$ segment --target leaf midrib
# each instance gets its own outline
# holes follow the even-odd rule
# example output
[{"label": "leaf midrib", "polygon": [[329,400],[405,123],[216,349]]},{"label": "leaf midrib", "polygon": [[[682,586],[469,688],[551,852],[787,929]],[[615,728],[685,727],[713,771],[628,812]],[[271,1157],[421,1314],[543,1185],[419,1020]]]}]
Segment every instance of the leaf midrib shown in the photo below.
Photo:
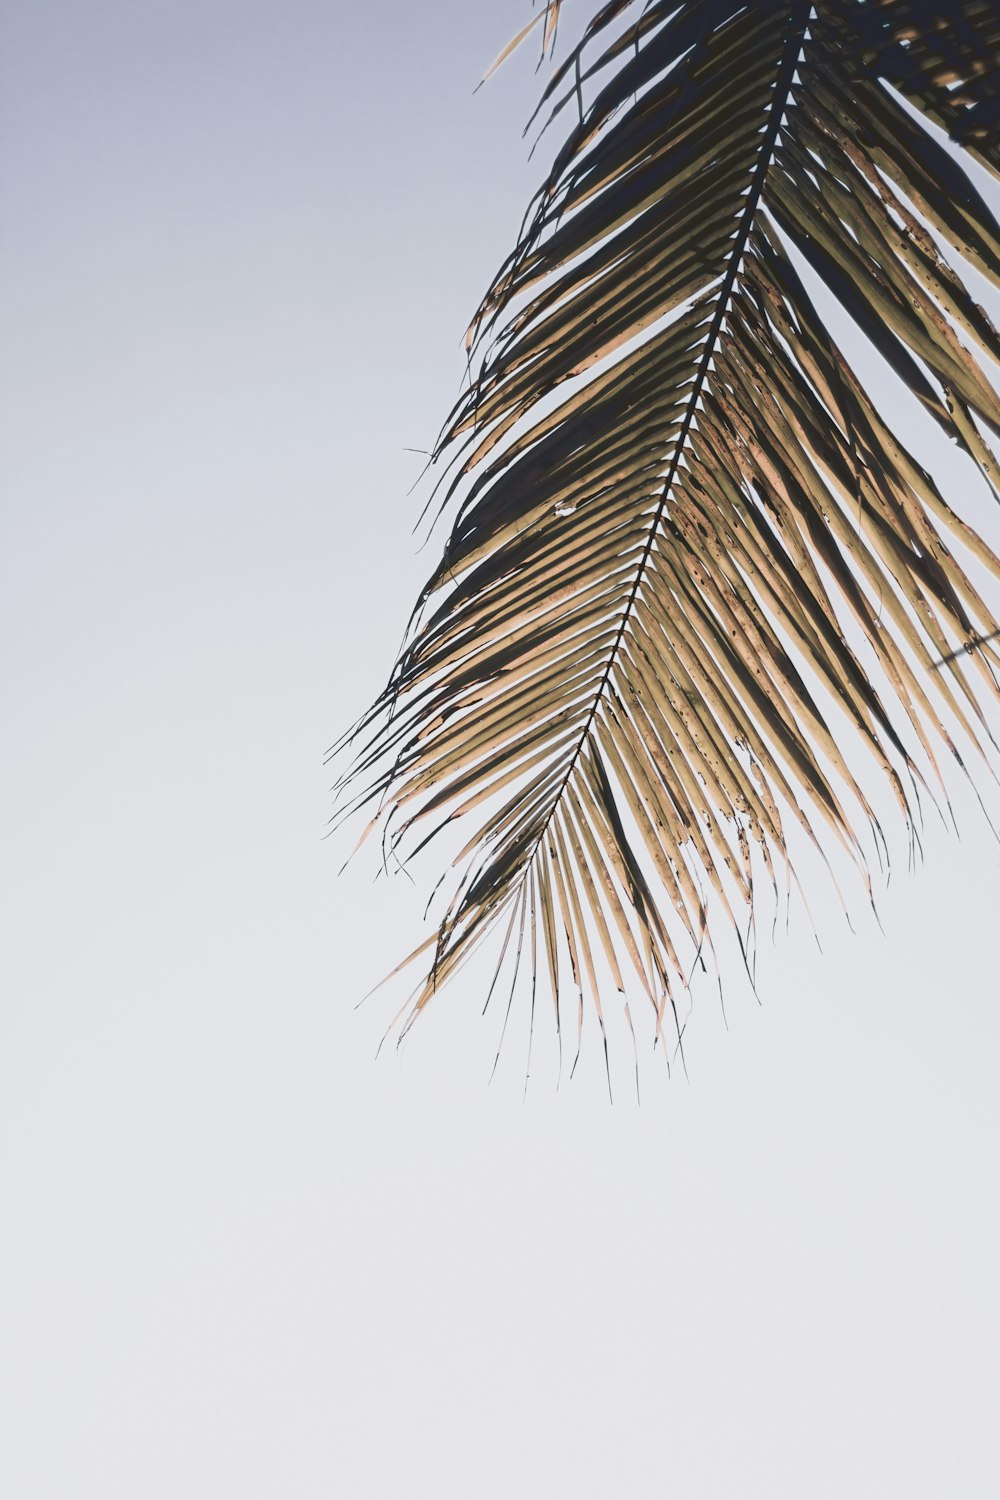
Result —
[{"label": "leaf midrib", "polygon": [[811,0],[792,6],[789,16],[789,29],[776,77],[770,111],[734,244],[720,286],[718,300],[706,338],[657,507],[651,517],[648,536],[622,616],[586,720],[569,763],[552,800],[551,809],[535,839],[533,849],[523,865],[527,869],[547,831],[591,731],[598,710],[604,698],[646,570],[709,371],[769,171],[813,7]]}]

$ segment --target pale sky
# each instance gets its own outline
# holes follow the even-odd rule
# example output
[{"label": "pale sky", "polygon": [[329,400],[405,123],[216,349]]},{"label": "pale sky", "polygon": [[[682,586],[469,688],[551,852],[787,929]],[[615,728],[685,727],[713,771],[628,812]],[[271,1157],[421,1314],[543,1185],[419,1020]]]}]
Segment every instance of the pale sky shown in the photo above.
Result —
[{"label": "pale sky", "polygon": [[[804,921],[760,951],[760,1005],[736,985],[724,1021],[711,984],[696,993],[685,1078],[646,1061],[637,1108],[624,1053],[612,1108],[593,1027],[576,1077],[556,1090],[554,1036],[541,1016],[527,1101],[522,1102],[527,1016],[515,1014],[494,1083],[488,1083],[500,1023],[474,977],[444,992],[398,1052],[373,1054],[394,1004],[354,1002],[415,942],[431,879],[374,881],[374,855],[336,876],[347,846],[321,839],[331,806],[322,752],[381,686],[438,541],[419,555],[410,531],[425,493],[406,494],[463,376],[461,334],[541,175],[519,134],[540,84],[527,49],[472,98],[482,72],[531,11],[526,2],[389,4],[4,0],[0,54],[0,603],[3,812],[0,1085],[0,1494],[15,1500],[170,1500],[548,1496],[765,1500],[988,1497],[1000,1470],[1000,1258],[997,927],[1000,851],[969,792],[953,782],[962,842],[929,821],[925,869],[909,876],[902,844],[877,927],[856,899],[855,937],[820,895],[821,956]],[[1000,549],[1000,514],[952,467],[957,505]],[[1000,792],[980,780],[996,822]]]}]

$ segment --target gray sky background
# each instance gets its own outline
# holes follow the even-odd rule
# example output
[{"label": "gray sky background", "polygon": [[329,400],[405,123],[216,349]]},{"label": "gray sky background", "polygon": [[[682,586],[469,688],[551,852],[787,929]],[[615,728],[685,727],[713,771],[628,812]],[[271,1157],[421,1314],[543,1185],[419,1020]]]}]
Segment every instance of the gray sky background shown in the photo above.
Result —
[{"label": "gray sky background", "polygon": [[[330,804],[321,753],[381,685],[433,550],[416,555],[408,488],[462,377],[462,331],[540,176],[518,134],[539,86],[526,50],[473,99],[472,86],[528,13],[527,3],[384,3],[0,3],[0,412],[2,416],[2,1031],[0,1049],[0,1492],[14,1500],[530,1495],[739,1497],[987,1497],[1000,1467],[997,896],[1000,856],[971,796],[953,781],[962,842],[928,821],[926,869],[909,877],[903,847],[879,906],[885,937],[855,899],[857,937],[817,895],[823,956],[802,919],[760,959],[762,1006],[734,985],[725,1026],[711,984],[699,990],[688,1042],[690,1082],[645,1063],[642,1108],[630,1093],[624,1049],[611,1109],[593,1028],[576,1078],[555,1091],[555,1042],[542,1015],[524,1104],[525,1014],[515,1015],[495,1081],[487,1087],[500,1022],[471,981],[443,994],[400,1052],[372,1058],[391,1005],[353,1003],[414,941],[429,882],[373,881],[373,857],[336,876],[345,845],[320,841]],[[998,516],[955,469],[958,502],[999,546]]]}]

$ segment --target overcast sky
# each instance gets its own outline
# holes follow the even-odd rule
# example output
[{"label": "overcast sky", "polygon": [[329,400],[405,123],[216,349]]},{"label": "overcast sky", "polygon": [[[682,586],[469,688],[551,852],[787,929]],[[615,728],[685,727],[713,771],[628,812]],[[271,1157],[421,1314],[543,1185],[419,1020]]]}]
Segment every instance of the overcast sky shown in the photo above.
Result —
[{"label": "overcast sky", "polygon": [[[322,752],[381,686],[436,543],[419,556],[410,530],[423,496],[406,494],[462,378],[461,334],[539,179],[519,134],[539,85],[526,49],[473,98],[473,85],[529,12],[526,0],[348,5],[335,0],[28,0],[0,3],[0,355],[3,992],[0,1033],[0,1493],[14,1500],[325,1500],[331,1496],[684,1496],[686,1500],[987,1496],[1000,1468],[1000,1263],[997,926],[1000,855],[970,793],[954,784],[962,841],[929,822],[924,870],[908,876],[902,847],[876,926],[857,901],[856,937],[819,897],[822,956],[804,920],[760,954],[760,1004],[736,986],[724,1021],[711,984],[696,994],[685,1079],[646,1062],[641,1108],[623,1081],[610,1108],[594,1032],[573,1082],[556,1089],[555,1040],[542,1023],[525,1103],[526,1015],[515,1015],[494,1083],[488,1081],[500,1022],[471,980],[441,995],[400,1052],[374,1054],[390,1003],[354,1003],[415,941],[430,882],[382,881],[363,857],[337,878],[346,847],[321,839],[331,806]],[[1000,547],[997,512],[952,468],[957,504]]]}]

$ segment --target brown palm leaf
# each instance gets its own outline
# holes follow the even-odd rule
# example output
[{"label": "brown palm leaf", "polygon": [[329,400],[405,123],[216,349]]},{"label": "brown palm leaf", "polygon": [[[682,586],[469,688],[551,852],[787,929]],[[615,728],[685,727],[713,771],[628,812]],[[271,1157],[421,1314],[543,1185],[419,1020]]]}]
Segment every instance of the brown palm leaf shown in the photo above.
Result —
[{"label": "brown palm leaf", "polygon": [[997,696],[997,622],[984,595],[1000,577],[1000,562],[940,493],[840,350],[814,300],[821,284],[868,338],[901,384],[995,488],[990,438],[1000,432],[1000,402],[979,358],[1000,359],[1000,337],[952,264],[952,255],[1000,285],[1000,228],[940,130],[995,175],[1000,169],[1000,10],[987,0],[937,6],[900,0],[744,5],[731,0],[610,1],[548,84],[541,104],[551,118],[576,120],[469,332],[473,379],[449,418],[434,455],[448,463],[436,500],[456,512],[442,558],[425,587],[389,684],[352,734],[351,810],[366,807],[391,850],[412,850],[460,818],[469,824],[449,905],[423,950],[430,968],[412,998],[410,1022],[495,927],[555,999],[590,994],[603,1027],[602,994],[645,993],[658,1035],[716,922],[745,928],[762,872],[770,889],[791,881],[788,828],[825,853],[839,845],[868,879],[861,834],[882,835],[864,781],[864,759],[882,773],[914,837],[921,794],[945,801],[939,760],[989,739],[981,700]]}]

